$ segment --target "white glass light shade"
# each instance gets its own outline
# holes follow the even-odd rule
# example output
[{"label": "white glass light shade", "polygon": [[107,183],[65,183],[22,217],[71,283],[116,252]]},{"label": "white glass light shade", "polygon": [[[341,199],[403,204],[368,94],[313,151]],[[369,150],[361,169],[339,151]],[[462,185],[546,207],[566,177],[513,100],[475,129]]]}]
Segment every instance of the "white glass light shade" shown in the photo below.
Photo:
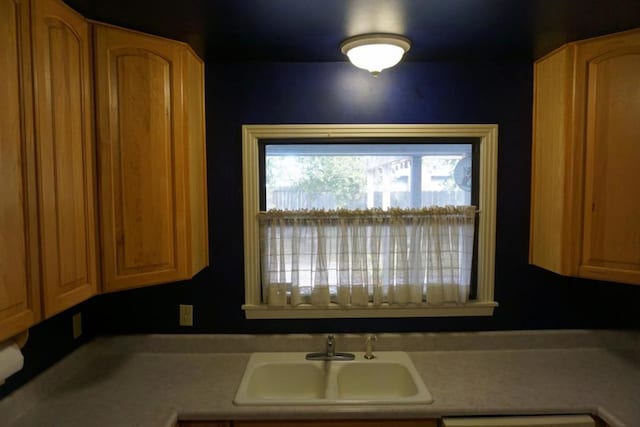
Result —
[{"label": "white glass light shade", "polygon": [[401,36],[381,34],[372,34],[353,37],[344,41],[341,46],[341,50],[349,59],[354,66],[367,70],[376,76],[383,70],[391,67],[397,64],[402,58],[405,52],[409,50],[410,46],[409,40]]}]

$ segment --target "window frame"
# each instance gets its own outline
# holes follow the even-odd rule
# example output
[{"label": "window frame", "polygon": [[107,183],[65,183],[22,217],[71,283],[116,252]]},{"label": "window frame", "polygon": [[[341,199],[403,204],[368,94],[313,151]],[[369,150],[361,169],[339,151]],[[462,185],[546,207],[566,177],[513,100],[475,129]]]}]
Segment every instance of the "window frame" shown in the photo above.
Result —
[{"label": "window frame", "polygon": [[[243,218],[244,238],[244,272],[245,304],[241,306],[247,319],[326,318],[379,318],[465,316],[491,316],[497,304],[494,300],[495,244],[497,183],[497,158],[498,124],[352,124],[348,125],[326,124],[310,124],[306,125],[242,125]],[[454,304],[435,306],[390,306],[359,308],[332,306],[327,309],[303,305],[295,307],[270,307],[262,303],[261,289],[259,230],[256,215],[260,208],[260,192],[259,145],[261,140],[270,139],[312,139],[316,143],[318,139],[381,138],[431,138],[471,137],[479,139],[480,153],[477,282],[476,298],[463,305]]]}]

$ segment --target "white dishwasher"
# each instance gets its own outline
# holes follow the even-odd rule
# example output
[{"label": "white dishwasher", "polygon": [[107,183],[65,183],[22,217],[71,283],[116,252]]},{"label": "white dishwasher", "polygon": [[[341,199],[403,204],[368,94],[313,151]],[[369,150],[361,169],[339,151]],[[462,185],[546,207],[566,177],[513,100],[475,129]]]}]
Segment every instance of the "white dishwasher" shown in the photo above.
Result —
[{"label": "white dishwasher", "polygon": [[555,415],[553,416],[527,416],[505,417],[480,417],[444,418],[442,426],[445,427],[595,427],[596,425],[592,417],[585,415]]}]

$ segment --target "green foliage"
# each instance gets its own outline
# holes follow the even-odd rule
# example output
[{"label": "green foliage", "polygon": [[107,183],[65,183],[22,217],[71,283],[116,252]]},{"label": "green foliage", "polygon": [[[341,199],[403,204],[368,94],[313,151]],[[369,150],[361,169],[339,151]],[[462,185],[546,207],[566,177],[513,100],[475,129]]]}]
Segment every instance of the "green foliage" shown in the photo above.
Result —
[{"label": "green foliage", "polygon": [[300,158],[302,177],[296,184],[296,188],[305,192],[311,197],[317,197],[324,193],[331,193],[335,196],[336,208],[344,208],[359,199],[366,185],[366,173],[363,167],[363,163],[361,157],[345,156],[315,156]]}]

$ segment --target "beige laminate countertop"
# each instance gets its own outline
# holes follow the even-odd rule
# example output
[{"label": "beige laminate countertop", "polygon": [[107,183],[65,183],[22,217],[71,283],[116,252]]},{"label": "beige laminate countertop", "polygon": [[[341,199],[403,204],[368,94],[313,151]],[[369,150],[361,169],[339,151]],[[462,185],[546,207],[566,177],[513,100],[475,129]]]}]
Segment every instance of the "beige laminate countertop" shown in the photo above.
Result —
[{"label": "beige laminate countertop", "polygon": [[[62,426],[66,427],[131,426],[170,427],[178,419],[201,420],[339,418],[425,418],[458,415],[543,414],[585,413],[598,415],[614,427],[640,427],[640,341],[638,333],[613,331],[529,331],[444,334],[380,334],[377,350],[404,350],[408,352],[434,398],[432,405],[321,406],[235,406],[232,401],[251,351],[315,351],[322,348],[324,337],[320,335],[167,335],[121,336],[99,338],[82,347],[17,391],[0,401],[0,426],[25,427]],[[364,335],[337,335],[337,343],[339,351],[361,351]]]}]

